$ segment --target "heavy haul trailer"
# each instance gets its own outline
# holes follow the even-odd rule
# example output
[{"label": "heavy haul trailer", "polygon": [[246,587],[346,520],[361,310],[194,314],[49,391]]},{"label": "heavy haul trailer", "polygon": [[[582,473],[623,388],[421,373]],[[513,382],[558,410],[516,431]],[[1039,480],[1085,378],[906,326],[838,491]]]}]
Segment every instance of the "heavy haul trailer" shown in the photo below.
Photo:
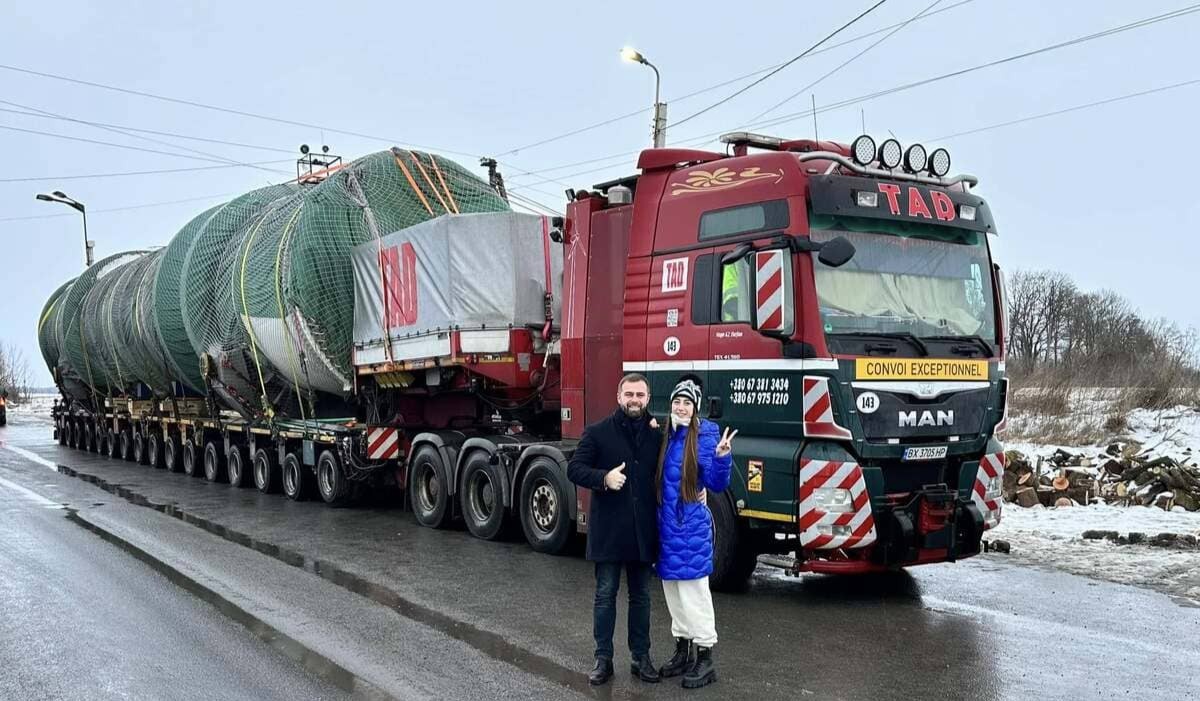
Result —
[{"label": "heavy haul trailer", "polygon": [[[704,415],[739,430],[733,482],[727,493],[709,496],[717,542],[714,587],[736,587],[748,577],[760,553],[785,554],[794,571],[856,573],[976,555],[983,532],[998,523],[1003,451],[994,434],[1005,416],[1004,336],[1000,270],[992,263],[987,236],[995,230],[987,203],[970,192],[971,176],[948,177],[949,154],[860,137],[851,145],[734,134],[724,137],[728,153],[683,149],[648,149],[638,161],[641,174],[572,193],[565,220],[511,214],[446,216],[363,243],[354,252],[353,419],[324,422],[269,417],[248,421],[224,411],[213,394],[182,412],[168,400],[105,412],[119,447],[127,434],[127,456],[166,461],[165,447],[203,457],[210,479],[249,461],[261,489],[283,464],[285,492],[299,498],[313,477],[326,501],[342,503],[353,485],[395,480],[421,524],[438,528],[461,516],[476,537],[498,538],[518,523],[535,550],[559,553],[574,531],[585,531],[589,492],[571,487],[564,469],[584,426],[612,412],[615,383],[624,372],[641,372],[651,380],[652,411],[664,415],[670,388],[683,375],[693,376],[705,388]],[[472,325],[468,301],[497,297],[510,323]],[[95,445],[87,419],[60,412],[60,436]],[[499,250],[485,240],[510,234]]]}]

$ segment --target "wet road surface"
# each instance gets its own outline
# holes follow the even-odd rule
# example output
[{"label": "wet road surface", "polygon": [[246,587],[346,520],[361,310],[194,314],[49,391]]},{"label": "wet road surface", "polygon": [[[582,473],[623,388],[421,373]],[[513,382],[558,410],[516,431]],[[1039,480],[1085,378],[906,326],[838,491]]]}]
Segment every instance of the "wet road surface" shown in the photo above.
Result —
[{"label": "wet road surface", "polygon": [[[714,596],[720,642],[715,651],[720,683],[688,693],[669,682],[651,687],[629,679],[622,614],[617,617],[617,676],[612,686],[590,690],[582,677],[590,666],[592,569],[580,556],[550,557],[534,553],[522,542],[483,543],[461,530],[433,531],[417,527],[408,512],[386,504],[339,510],[190,478],[60,447],[52,441],[48,422],[11,426],[0,439],[42,458],[52,469],[13,451],[0,450],[0,476],[27,485],[42,482],[41,491],[78,489],[80,482],[100,498],[153,507],[141,510],[176,520],[292,567],[298,578],[315,576],[463,643],[473,651],[554,686],[563,695],[583,694],[617,698],[823,698],[838,699],[938,697],[982,699],[1037,698],[1195,698],[1200,692],[1200,654],[1192,642],[1200,628],[1200,610],[1152,592],[1007,563],[1002,556],[986,555],[951,565],[934,565],[884,577],[848,578],[817,576],[787,579],[761,566],[746,594]],[[653,656],[661,663],[672,647],[661,589],[653,585]]]}]

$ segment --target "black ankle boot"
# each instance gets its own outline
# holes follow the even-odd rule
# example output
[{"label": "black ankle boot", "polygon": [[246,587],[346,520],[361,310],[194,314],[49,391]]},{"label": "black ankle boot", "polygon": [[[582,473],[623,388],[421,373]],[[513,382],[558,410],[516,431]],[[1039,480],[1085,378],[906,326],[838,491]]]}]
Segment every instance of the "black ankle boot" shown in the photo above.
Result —
[{"label": "black ankle boot", "polygon": [[590,685],[601,685],[609,681],[613,675],[613,664],[610,658],[597,657],[593,668],[589,673],[588,678]]},{"label": "black ankle boot", "polygon": [[718,680],[712,658],[712,648],[697,646],[695,661],[685,674],[682,683],[683,688],[699,688]]},{"label": "black ankle boot", "polygon": [[661,669],[659,674],[663,677],[674,677],[685,673],[694,661],[694,651],[691,640],[677,637],[675,653]]},{"label": "black ankle boot", "polygon": [[658,670],[653,663],[648,653],[635,658],[631,662],[631,673],[643,681],[650,683],[656,683],[660,681],[660,675]]}]

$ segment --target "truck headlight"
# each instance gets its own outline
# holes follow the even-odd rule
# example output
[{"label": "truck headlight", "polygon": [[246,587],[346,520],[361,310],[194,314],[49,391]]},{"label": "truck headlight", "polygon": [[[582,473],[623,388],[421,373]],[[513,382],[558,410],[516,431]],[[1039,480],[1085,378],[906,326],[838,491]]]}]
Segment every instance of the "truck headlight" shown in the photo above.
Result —
[{"label": "truck headlight", "polygon": [[813,498],[816,503],[817,508],[829,513],[849,513],[854,510],[853,501],[850,490],[846,489],[825,487],[814,489]]}]

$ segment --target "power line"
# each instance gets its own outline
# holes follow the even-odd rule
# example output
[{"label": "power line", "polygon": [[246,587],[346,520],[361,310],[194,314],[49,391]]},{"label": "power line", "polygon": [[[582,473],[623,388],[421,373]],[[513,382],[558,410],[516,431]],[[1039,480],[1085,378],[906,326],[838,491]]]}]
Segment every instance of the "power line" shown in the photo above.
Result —
[{"label": "power line", "polygon": [[[499,158],[551,143],[637,116],[644,114],[646,109],[639,109],[598,122],[514,148],[495,155]],[[905,25],[911,22],[923,20],[971,3],[977,0],[961,0],[953,4],[924,14],[916,18],[884,27],[810,52],[805,58],[809,58],[871,37]],[[748,73],[710,85],[680,96],[669,98],[666,102],[677,103],[782,67],[784,63],[779,63],[757,69]]]},{"label": "power line", "polygon": [[[244,193],[233,193],[217,194],[177,200],[148,203],[120,207],[96,209],[88,209],[89,214],[95,214],[143,209],[178,204],[234,197]],[[35,220],[76,216],[71,212],[66,213],[0,218],[0,222]]]},{"label": "power line", "polygon": [[888,0],[878,0],[875,4],[819,41],[808,49],[747,85],[716,102],[676,122],[671,126],[677,127],[733,99],[765,81],[806,56],[836,35],[869,14]]},{"label": "power line", "polygon": [[753,122],[768,114],[819,84],[829,77],[867,53],[913,22],[924,16],[944,0],[935,0],[932,3],[906,21],[900,24],[882,37],[848,59],[844,61],[812,82],[793,93],[786,98],[754,116],[746,121]]},{"label": "power line", "polygon": [[225,169],[239,167],[246,165],[275,165],[292,162],[288,160],[263,161],[254,163],[237,163],[169,169],[119,172],[35,177],[5,178],[0,178],[0,183],[32,182],[93,179],[167,174]]}]

